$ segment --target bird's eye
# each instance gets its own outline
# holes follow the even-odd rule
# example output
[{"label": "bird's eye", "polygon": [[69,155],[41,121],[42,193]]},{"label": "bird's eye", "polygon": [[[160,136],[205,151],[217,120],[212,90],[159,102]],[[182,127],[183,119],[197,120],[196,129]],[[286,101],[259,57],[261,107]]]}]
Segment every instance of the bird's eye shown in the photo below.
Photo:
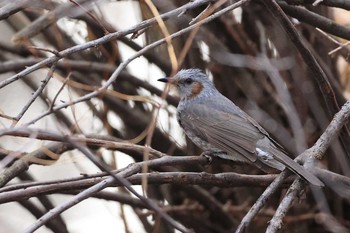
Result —
[{"label": "bird's eye", "polygon": [[187,83],[188,85],[193,83],[193,80],[191,78],[187,78],[185,81],[186,85]]}]

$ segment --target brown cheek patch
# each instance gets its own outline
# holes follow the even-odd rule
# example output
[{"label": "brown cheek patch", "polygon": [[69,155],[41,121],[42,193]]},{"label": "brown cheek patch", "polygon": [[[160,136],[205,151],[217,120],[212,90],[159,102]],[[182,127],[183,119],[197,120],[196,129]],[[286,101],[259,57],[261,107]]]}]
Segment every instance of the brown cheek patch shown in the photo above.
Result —
[{"label": "brown cheek patch", "polygon": [[194,82],[192,85],[192,91],[191,95],[188,96],[189,99],[194,97],[198,95],[203,89],[203,85],[202,84],[198,82]]}]

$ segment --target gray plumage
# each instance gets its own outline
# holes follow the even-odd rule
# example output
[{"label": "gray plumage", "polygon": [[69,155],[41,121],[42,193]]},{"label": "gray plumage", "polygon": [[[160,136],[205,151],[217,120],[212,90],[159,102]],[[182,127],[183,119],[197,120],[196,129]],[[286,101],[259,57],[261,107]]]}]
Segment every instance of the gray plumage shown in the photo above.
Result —
[{"label": "gray plumage", "polygon": [[181,99],[177,109],[177,115],[178,121],[188,137],[198,146],[203,149],[205,153],[211,154],[226,159],[243,162],[252,163],[265,172],[273,169],[282,170],[286,167],[306,180],[310,183],[321,187],[323,184],[320,180],[289,157],[284,151],[255,120],[250,117],[237,106],[219,92],[205,74],[199,69],[180,70],[174,77],[162,79],[158,81],[169,82],[177,86]]}]

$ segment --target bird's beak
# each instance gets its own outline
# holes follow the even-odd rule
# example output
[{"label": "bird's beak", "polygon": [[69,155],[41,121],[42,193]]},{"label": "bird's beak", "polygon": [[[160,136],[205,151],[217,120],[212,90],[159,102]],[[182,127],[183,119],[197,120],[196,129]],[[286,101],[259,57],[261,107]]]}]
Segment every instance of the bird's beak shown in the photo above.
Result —
[{"label": "bird's beak", "polygon": [[158,81],[167,83],[174,84],[176,83],[176,79],[171,77],[164,77],[166,78],[161,78],[156,81]]},{"label": "bird's beak", "polygon": [[169,80],[169,78],[165,77],[166,78],[161,78],[156,81],[158,81],[167,83]]}]

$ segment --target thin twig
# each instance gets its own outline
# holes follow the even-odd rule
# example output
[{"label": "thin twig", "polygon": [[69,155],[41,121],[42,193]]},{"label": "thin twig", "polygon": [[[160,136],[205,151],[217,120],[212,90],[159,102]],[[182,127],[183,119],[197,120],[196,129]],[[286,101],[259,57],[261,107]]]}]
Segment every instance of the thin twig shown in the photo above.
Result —
[{"label": "thin twig", "polygon": [[[167,45],[168,55],[169,55],[172,68],[172,74],[176,74],[174,73],[177,72],[179,66],[174,47],[172,43],[172,39],[163,19],[160,16],[159,12],[156,7],[151,0],[145,0],[145,1],[155,18],[163,34],[165,41]],[[160,106],[156,106],[153,110],[152,118],[148,128],[147,129],[147,134],[146,138],[145,143],[146,148],[149,148],[152,142],[152,140],[157,121],[158,116],[160,111]],[[148,186],[147,181],[147,176],[144,176],[142,184],[143,193],[147,193]],[[144,152],[144,156],[143,160],[148,162],[149,158],[149,151],[146,149]],[[169,84],[162,94],[162,100],[164,100],[169,91]],[[142,170],[143,174],[148,172],[148,167],[144,165]]]},{"label": "thin twig", "polygon": [[[97,90],[85,95],[78,98],[70,102],[64,103],[53,108],[52,111],[56,111],[81,102],[88,100],[101,94],[105,92],[109,86],[115,82],[119,75],[126,66],[132,61],[147,51],[152,49],[166,42],[166,38],[163,38],[145,47],[130,57],[119,65],[118,67],[104,84]],[[188,32],[202,24],[207,23],[224,14],[225,14],[233,9],[229,6],[217,12],[203,20],[196,23],[190,26],[170,35],[171,38],[175,38],[184,34]],[[29,122],[26,123],[25,126],[33,124],[42,118],[52,113],[53,112],[47,111]],[[247,2],[249,0],[242,0],[238,4],[234,4],[236,8]],[[0,86],[1,89],[1,83]]]},{"label": "thin twig", "polygon": [[[155,172],[151,173],[130,175],[127,179],[133,185],[141,185],[142,176],[147,176],[148,178],[149,184],[155,184],[159,185],[164,184],[193,185],[202,185],[215,186],[223,188],[242,187],[266,187],[275,179],[277,175],[250,175],[234,173],[235,172],[214,174],[203,172]],[[100,182],[105,179],[107,174],[103,173],[92,175],[88,177],[83,176],[74,178],[40,182],[35,182],[16,184],[6,186],[0,189],[0,204],[36,196],[41,195],[63,192],[69,190],[79,190],[88,188]],[[175,166],[200,163],[205,164],[209,162],[207,160],[199,156],[182,156],[173,158],[171,157],[161,158],[150,160],[147,164],[150,168],[155,169],[164,167],[163,164],[167,163],[167,166]],[[113,187],[120,187],[124,185],[114,182],[108,186]],[[286,185],[290,184],[292,178],[287,180],[283,183]],[[116,174],[120,173],[122,170],[112,172]],[[138,166],[145,162],[137,162]]]},{"label": "thin twig", "polygon": [[241,221],[240,225],[238,227],[235,232],[238,233],[242,233],[246,232],[247,228],[253,219],[263,207],[270,198],[283,183],[283,181],[287,178],[290,173],[288,170],[284,170],[284,171],[280,173],[276,179],[271,183],[261,195]]},{"label": "thin twig", "polygon": [[[78,143],[75,142],[71,140],[68,140],[69,144],[70,143],[81,152],[92,162],[103,171],[107,172],[115,181],[120,183],[128,190],[134,195],[142,201],[151,209],[155,211],[159,216],[165,220],[172,226],[176,229],[184,233],[187,233],[192,232],[181,224],[175,220],[162,210],[157,203],[156,203],[152,200],[140,194],[133,188],[131,183],[121,175],[113,173],[108,166],[102,163],[97,160],[95,155],[87,148]],[[41,223],[40,219],[38,219],[37,223]]]},{"label": "thin twig", "polygon": [[[53,56],[45,59],[32,66],[31,66],[11,77],[5,80],[0,83],[0,89],[19,79],[23,78],[26,75],[35,71],[36,70],[51,64],[57,61],[74,53],[85,50],[89,48],[97,47],[100,45],[116,39],[123,36],[136,32],[140,30],[148,27],[156,23],[156,18],[151,18],[153,19],[146,20],[128,29],[109,34],[95,40],[90,41],[83,44],[74,46],[59,52],[59,56]],[[171,17],[176,17],[181,11],[186,10],[193,9],[205,4],[211,2],[211,0],[195,0],[197,1],[190,2],[180,7],[161,15],[161,19],[165,20]]]},{"label": "thin twig", "polygon": [[281,2],[278,2],[279,6],[290,16],[295,18],[302,22],[304,22],[311,25],[315,27],[317,27],[329,33],[342,38],[350,40],[350,30],[348,27],[340,25],[333,21],[327,18],[308,10],[305,8],[297,6],[291,6],[285,3]]},{"label": "thin twig", "polygon": [[310,154],[319,160],[324,159],[326,150],[327,150],[335,138],[339,133],[344,125],[348,122],[350,115],[350,101],[349,99],[342,107],[338,113],[336,113],[334,117],[324,132],[312,147],[305,152],[306,154]]},{"label": "thin twig", "polygon": [[[325,131],[317,141],[314,146],[304,152],[295,159],[298,160],[301,158],[304,158],[306,162],[303,166],[307,168],[312,168],[314,165],[313,160],[309,160],[313,156],[320,159],[323,158],[324,154],[326,150],[330,145],[332,141],[343,126],[347,121],[350,115],[350,101],[348,101],[342,108],[334,117],[332,121]],[[265,194],[270,187],[282,176],[283,171],[280,176],[271,184],[259,198],[250,210],[243,219],[241,223],[236,232],[243,232],[252,220],[252,219],[262,207],[264,204],[263,200],[270,198]],[[291,194],[291,196],[286,196],[286,200],[280,210],[279,215],[283,217],[286,212],[289,208],[293,200],[293,196],[300,192]],[[272,228],[274,229],[281,223],[272,223],[275,224]],[[280,221],[277,216],[275,220],[274,222]],[[296,186],[299,187],[299,184]],[[267,194],[271,195],[272,193]]]},{"label": "thin twig", "polygon": [[[180,224],[175,221],[168,215],[163,212],[154,202],[149,199],[144,198],[131,188],[130,189],[131,185],[125,178],[142,170],[142,163],[134,164],[128,167],[116,175],[107,169],[106,170],[111,176],[103,180],[97,184],[83,191],[77,195],[73,198],[61,205],[56,207],[40,218],[33,224],[26,229],[23,233],[30,233],[36,230],[48,221],[59,214],[71,207],[88,198],[94,194],[100,191],[109,186],[117,180],[119,182],[123,184],[123,186],[129,187],[128,189],[135,195],[147,204],[150,208],[154,210],[162,217],[168,221],[171,225],[177,229],[182,232],[192,232],[185,228]],[[95,160],[94,155],[89,152],[86,148],[82,147],[71,140],[66,139],[71,143],[87,156],[93,161]],[[96,163],[102,169],[101,163]]]},{"label": "thin twig", "polygon": [[15,117],[13,118],[15,121],[14,125],[16,125],[18,121],[22,118],[25,113],[34,102],[41,93],[42,95],[42,92],[47,85],[50,79],[52,78],[54,70],[56,69],[56,63],[54,63],[51,67],[47,74],[46,78],[42,81],[42,83],[36,91],[34,92],[32,97],[28,102],[22,109],[19,114]]},{"label": "thin twig", "polygon": [[[265,4],[265,5],[279,21],[283,28],[286,32],[293,43],[298,50],[305,63],[307,64],[313,75],[312,76],[316,81],[321,92],[326,105],[329,116],[330,117],[337,113],[340,109],[333,90],[325,73],[313,55],[311,51],[307,47],[303,38],[299,34],[294,26],[288,17],[277,3],[275,0],[266,0],[262,2]],[[348,128],[345,124],[345,127],[341,129],[341,134],[340,139],[348,159],[350,156],[350,133]]]},{"label": "thin twig", "polygon": [[305,188],[305,182],[298,178],[293,183],[288,190],[285,196],[279,205],[273,217],[270,221],[266,231],[266,233],[274,233],[281,229],[282,227],[282,221],[292,204]]},{"label": "thin twig", "polygon": [[267,0],[263,2],[265,5],[272,13],[278,20],[278,21],[283,27],[283,28],[288,35],[291,40],[297,48],[304,61],[308,66],[314,75],[313,76],[317,82],[327,106],[328,112],[330,116],[336,113],[339,109],[338,103],[337,103],[334,92],[330,84],[326,75],[313,55],[310,50],[306,46],[303,38],[299,34],[293,24],[288,17],[283,11],[279,5],[277,4],[275,0]]}]

